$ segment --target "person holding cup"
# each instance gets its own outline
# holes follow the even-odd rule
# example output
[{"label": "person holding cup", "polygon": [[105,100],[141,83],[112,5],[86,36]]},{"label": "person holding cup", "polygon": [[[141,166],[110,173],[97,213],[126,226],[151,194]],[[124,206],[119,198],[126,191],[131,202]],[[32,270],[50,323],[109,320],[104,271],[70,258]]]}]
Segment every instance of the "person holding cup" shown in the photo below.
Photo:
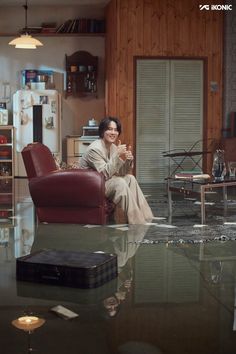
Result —
[{"label": "person holding cup", "polygon": [[152,220],[153,216],[152,212],[140,188],[136,179],[132,174],[133,160],[134,159],[130,145],[122,144],[118,138],[121,133],[121,124],[118,118],[112,117],[106,117],[100,122],[99,129],[99,139],[90,144],[80,160],[80,168],[91,168],[103,174],[105,178],[105,191],[106,197],[112,200],[116,206],[115,213],[115,220],[117,223],[144,224]]}]

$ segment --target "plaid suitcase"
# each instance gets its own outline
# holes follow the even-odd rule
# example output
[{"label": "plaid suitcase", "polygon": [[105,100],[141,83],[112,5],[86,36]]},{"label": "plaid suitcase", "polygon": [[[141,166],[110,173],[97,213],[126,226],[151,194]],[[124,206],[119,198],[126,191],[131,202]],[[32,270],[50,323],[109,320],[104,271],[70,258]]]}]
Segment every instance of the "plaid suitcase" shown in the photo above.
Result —
[{"label": "plaid suitcase", "polygon": [[69,251],[53,250],[47,249],[38,251],[29,255],[18,258],[16,262],[16,276],[17,280],[35,282],[65,286],[83,288],[95,288],[100,286],[116,277],[118,273],[117,268],[117,257],[115,254],[101,253]]}]

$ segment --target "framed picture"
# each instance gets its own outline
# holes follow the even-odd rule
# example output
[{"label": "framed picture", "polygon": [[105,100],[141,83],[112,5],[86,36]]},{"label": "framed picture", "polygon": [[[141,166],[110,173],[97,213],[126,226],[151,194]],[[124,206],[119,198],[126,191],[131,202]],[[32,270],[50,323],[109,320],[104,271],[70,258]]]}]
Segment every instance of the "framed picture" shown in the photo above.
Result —
[{"label": "framed picture", "polygon": [[0,108],[0,125],[8,125],[8,110],[6,109]]},{"label": "framed picture", "polygon": [[40,96],[40,104],[48,104],[48,96],[44,95],[45,96]]},{"label": "framed picture", "polygon": [[6,109],[6,102],[0,102],[0,108]]}]

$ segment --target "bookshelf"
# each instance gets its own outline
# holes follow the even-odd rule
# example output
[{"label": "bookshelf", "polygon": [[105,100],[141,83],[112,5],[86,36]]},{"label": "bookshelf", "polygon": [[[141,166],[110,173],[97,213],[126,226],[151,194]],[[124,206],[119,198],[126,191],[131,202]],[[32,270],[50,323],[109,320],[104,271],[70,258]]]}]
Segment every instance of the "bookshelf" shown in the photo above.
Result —
[{"label": "bookshelf", "polygon": [[13,154],[14,146],[14,130],[13,126],[9,126],[0,126],[0,135],[2,140],[0,142],[0,228],[5,227],[12,226],[14,219],[10,218],[14,215],[14,165],[13,160],[14,152]]},{"label": "bookshelf", "polygon": [[0,37],[10,37],[10,36],[14,37],[21,34],[26,32],[34,36],[41,37],[47,37],[68,36],[72,37],[74,36],[79,37],[77,36],[90,37],[100,37],[105,36],[105,20],[103,19],[76,18],[74,19],[69,19],[58,25],[55,23],[42,23],[41,26],[28,26],[27,29],[23,28],[20,32],[16,33],[5,33],[0,31]]}]

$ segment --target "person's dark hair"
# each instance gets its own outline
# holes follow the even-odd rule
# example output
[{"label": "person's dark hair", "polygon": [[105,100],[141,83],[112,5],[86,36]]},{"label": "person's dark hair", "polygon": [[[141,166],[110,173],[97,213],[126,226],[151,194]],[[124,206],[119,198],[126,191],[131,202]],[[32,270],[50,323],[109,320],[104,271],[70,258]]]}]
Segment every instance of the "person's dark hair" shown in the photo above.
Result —
[{"label": "person's dark hair", "polygon": [[98,130],[100,139],[101,138],[103,138],[104,134],[105,131],[108,130],[109,125],[111,122],[115,122],[117,127],[117,130],[120,136],[121,132],[121,124],[118,118],[108,116],[110,117],[106,117],[103,119],[102,120],[99,125],[99,130]]}]

